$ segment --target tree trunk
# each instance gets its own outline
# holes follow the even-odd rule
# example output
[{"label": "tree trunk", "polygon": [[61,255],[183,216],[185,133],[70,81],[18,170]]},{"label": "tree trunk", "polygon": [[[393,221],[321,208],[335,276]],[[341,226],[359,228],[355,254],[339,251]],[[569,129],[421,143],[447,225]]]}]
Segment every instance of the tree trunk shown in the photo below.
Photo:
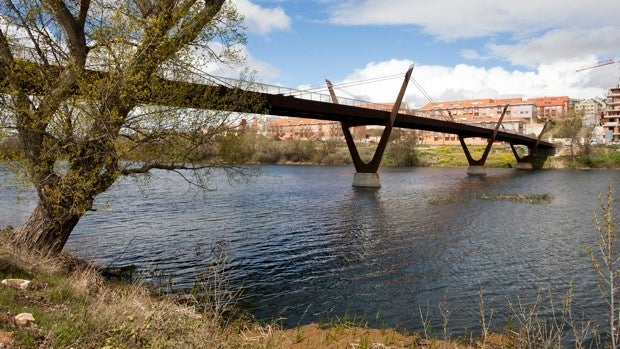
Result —
[{"label": "tree trunk", "polygon": [[16,229],[12,238],[14,244],[18,246],[37,251],[45,254],[56,255],[61,252],[69,237],[73,229],[81,217],[76,215],[64,215],[59,217],[51,216],[40,201],[37,206],[24,224]]}]

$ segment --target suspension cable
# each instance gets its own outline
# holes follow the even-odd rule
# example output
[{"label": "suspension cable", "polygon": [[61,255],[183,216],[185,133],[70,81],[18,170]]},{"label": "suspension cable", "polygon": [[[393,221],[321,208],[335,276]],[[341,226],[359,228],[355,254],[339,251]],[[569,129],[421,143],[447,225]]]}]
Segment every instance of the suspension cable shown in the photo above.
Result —
[{"label": "suspension cable", "polygon": [[[380,82],[393,79],[395,78],[402,77],[402,74],[394,74],[390,75],[378,77],[352,81],[338,84],[334,84],[333,87],[336,88],[350,87],[373,83]],[[328,91],[327,87],[323,84],[319,85],[313,85],[309,86],[301,91],[313,92]]]},{"label": "suspension cable", "polygon": [[410,80],[428,100],[434,107],[438,109],[443,118],[448,121],[454,121],[454,120],[449,110],[450,109],[446,109],[448,113],[447,117],[444,112],[434,100],[430,95],[415,78],[411,77],[410,76]]}]

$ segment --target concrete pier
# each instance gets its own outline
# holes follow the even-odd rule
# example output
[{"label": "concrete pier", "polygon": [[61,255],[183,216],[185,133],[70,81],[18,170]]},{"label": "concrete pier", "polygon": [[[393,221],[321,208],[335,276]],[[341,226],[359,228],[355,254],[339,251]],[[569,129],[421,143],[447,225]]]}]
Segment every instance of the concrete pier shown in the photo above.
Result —
[{"label": "concrete pier", "polygon": [[378,173],[355,173],[353,182],[353,186],[356,187],[377,188],[381,188],[381,185]]},{"label": "concrete pier", "polygon": [[517,169],[532,170],[533,168],[533,164],[530,162],[518,162],[516,167]]},{"label": "concrete pier", "polygon": [[468,175],[475,176],[482,176],[486,175],[486,167],[484,166],[474,165],[470,165],[468,168],[467,173]]}]

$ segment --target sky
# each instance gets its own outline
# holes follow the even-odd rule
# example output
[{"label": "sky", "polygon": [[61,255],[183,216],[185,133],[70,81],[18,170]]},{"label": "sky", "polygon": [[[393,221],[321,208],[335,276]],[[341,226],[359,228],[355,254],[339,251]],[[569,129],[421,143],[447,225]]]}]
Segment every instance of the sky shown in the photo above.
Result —
[{"label": "sky", "polygon": [[[607,88],[620,84],[620,2],[616,0],[524,0],[517,1],[475,0],[230,0],[243,16],[248,41],[244,51],[246,63],[260,82],[302,89],[324,86],[326,77],[337,86],[337,94],[342,97],[354,96],[363,100],[382,103],[394,101],[408,67],[414,64],[413,77],[420,87],[409,84],[404,100],[412,107],[420,107],[431,100],[438,101],[478,98],[565,96],[578,99],[605,96]],[[577,70],[611,58],[616,63],[581,71]],[[356,85],[350,83],[394,76],[388,80]]]}]

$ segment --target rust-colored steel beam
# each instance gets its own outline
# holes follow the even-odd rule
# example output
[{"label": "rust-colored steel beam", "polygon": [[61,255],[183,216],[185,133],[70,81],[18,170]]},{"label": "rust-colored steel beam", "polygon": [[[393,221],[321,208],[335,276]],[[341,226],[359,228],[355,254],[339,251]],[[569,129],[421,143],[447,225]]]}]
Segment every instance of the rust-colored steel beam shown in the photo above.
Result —
[{"label": "rust-colored steel beam", "polygon": [[484,152],[481,158],[477,160],[473,159],[469,150],[467,146],[464,141],[464,137],[459,134],[458,137],[463,150],[470,166],[484,166],[487,158],[490,152],[492,146],[495,141],[500,127],[504,117],[510,104],[506,104],[504,107],[500,117],[494,129],[492,136],[488,138],[488,142]]},{"label": "rust-colored steel beam", "polygon": [[[362,160],[350,130],[351,125],[346,121],[341,121],[341,127],[357,173],[376,173],[378,169],[389,140],[395,122],[407,87],[413,70],[413,66],[411,66],[406,73],[395,103],[390,114],[389,118],[384,124],[384,128],[383,132],[372,159],[367,163]],[[334,91],[332,82],[326,79],[327,86],[333,103],[338,104],[338,99]]]},{"label": "rust-colored steel beam", "polygon": [[[362,173],[365,169],[366,163],[360,158],[359,152],[354,142],[354,138],[350,130],[351,125],[345,121],[340,121],[342,131],[354,165],[357,173]],[[340,104],[333,88],[333,85],[329,79],[326,79],[326,83],[333,103]]]}]

